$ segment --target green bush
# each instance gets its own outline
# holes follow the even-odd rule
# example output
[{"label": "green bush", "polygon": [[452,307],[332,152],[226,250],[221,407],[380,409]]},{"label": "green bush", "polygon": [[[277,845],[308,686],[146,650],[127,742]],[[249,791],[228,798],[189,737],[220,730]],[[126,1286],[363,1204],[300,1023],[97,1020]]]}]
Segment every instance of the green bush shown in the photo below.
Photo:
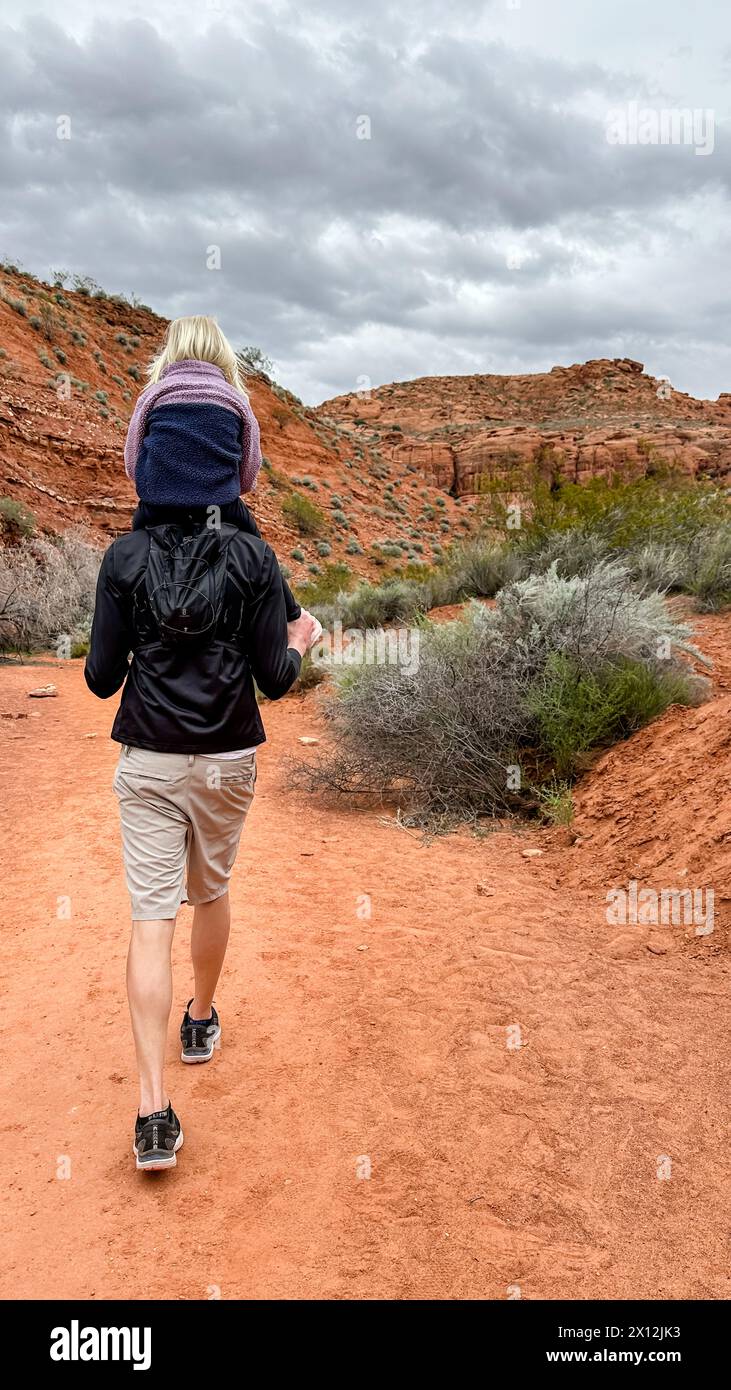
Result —
[{"label": "green bush", "polygon": [[688,704],[694,701],[692,677],[677,670],[666,671],[634,661],[624,660],[596,671],[585,670],[578,661],[561,652],[551,652],[544,670],[527,694],[526,704],[535,721],[538,750],[548,757],[559,776],[571,776],[582,769],[581,755],[599,746],[606,746],[621,740],[655,718],[673,703]]},{"label": "green bush", "polygon": [[302,535],[311,536],[317,535],[325,528],[326,520],[321,510],[309,499],[294,491],[282,501],[282,510],[285,517]]},{"label": "green bush", "polygon": [[310,609],[333,603],[337,596],[345,592],[352,586],[354,579],[352,572],[346,564],[334,563],[325,566],[316,581],[310,581],[298,586],[298,596],[303,604]]},{"label": "green bush", "polygon": [[534,789],[540,811],[544,819],[554,825],[568,826],[574,817],[574,808],[573,797],[570,783],[559,779],[554,775],[546,783]]},{"label": "green bush", "polygon": [[4,536],[13,540],[19,540],[32,535],[35,529],[36,521],[34,514],[23,503],[11,498],[5,497],[0,499],[0,533]]},{"label": "green bush", "polygon": [[719,489],[700,480],[670,478],[642,478],[629,483],[619,478],[608,480],[597,477],[586,484],[565,483],[552,490],[547,483],[536,483],[530,495],[528,513],[521,528],[523,544],[530,550],[540,550],[557,532],[576,531],[598,536],[611,551],[625,551],[640,547],[651,541],[686,544],[690,538],[713,523],[728,525],[728,502]]},{"label": "green bush", "polygon": [[688,554],[681,586],[693,596],[700,611],[707,612],[717,611],[731,604],[731,528],[727,525],[712,530],[698,533]]}]

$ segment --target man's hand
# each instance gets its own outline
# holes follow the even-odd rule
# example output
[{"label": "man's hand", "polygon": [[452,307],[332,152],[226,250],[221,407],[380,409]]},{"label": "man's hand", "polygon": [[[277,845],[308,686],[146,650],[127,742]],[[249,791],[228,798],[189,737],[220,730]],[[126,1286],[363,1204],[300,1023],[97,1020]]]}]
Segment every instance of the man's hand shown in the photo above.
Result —
[{"label": "man's hand", "polygon": [[296,649],[303,657],[319,638],[322,633],[322,628],[318,620],[306,610],[302,609],[300,617],[287,625],[288,631],[288,647]]}]

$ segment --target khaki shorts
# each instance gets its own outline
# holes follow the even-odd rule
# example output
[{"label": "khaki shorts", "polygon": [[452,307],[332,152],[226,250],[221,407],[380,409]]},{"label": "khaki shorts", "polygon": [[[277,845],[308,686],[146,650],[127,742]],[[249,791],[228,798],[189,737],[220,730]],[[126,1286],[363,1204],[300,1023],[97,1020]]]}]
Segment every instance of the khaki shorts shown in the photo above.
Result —
[{"label": "khaki shorts", "polygon": [[256,753],[250,753],[238,759],[218,760],[215,755],[163,753],[123,746],[113,784],[120,806],[124,860],[133,920],[174,919],[181,903],[187,900],[193,905],[213,901],[227,890],[244,822],[253,799],[256,776]]}]

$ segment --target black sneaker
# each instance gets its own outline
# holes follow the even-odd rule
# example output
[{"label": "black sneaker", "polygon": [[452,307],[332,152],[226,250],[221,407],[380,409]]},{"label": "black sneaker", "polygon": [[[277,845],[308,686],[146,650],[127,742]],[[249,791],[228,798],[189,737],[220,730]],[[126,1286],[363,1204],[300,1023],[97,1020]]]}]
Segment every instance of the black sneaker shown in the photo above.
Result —
[{"label": "black sneaker", "polygon": [[176,1153],[183,1143],[183,1133],[179,1120],[170,1103],[166,1110],[155,1112],[145,1117],[137,1116],[133,1151],[136,1157],[136,1167],[149,1172],[176,1166]]},{"label": "black sneaker", "polygon": [[209,1061],[212,1057],[215,1045],[221,1035],[221,1029],[216,1009],[212,1006],[210,1019],[203,1022],[191,1021],[189,1011],[191,1000],[189,1000],[180,1031],[182,1045],[181,1058],[183,1062],[196,1064]]}]

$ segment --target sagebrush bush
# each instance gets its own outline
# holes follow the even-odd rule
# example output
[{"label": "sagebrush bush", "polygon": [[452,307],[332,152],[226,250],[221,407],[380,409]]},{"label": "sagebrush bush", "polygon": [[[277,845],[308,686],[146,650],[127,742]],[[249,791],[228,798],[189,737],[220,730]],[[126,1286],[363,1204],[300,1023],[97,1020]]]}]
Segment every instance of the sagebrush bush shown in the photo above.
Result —
[{"label": "sagebrush bush", "polygon": [[55,646],[62,635],[68,637],[72,646],[87,641],[93,613],[96,583],[103,552],[79,534],[67,533],[54,539],[38,538],[25,539],[19,546],[0,546],[0,649],[7,651],[30,651]]},{"label": "sagebrush bush", "polygon": [[699,609],[706,612],[716,611],[731,604],[731,526],[699,532],[687,554],[682,584],[683,589],[693,596]]},{"label": "sagebrush bush", "polygon": [[[527,792],[511,790],[510,768],[526,767],[525,788],[538,779],[575,772],[582,752],[624,736],[673,702],[700,699],[703,687],[680,656],[687,653],[704,660],[690,641],[690,628],[670,614],[659,594],[638,593],[625,566],[603,560],[584,576],[560,577],[555,562],[544,575],[530,575],[499,591],[494,609],[472,602],[459,621],[440,625],[421,622],[418,670],[395,664],[351,666],[336,677],[335,690],[326,708],[336,741],[333,753],[302,774],[308,784],[348,792],[395,796],[415,815],[429,818],[498,811],[525,804]],[[380,586],[360,585],[339,608],[344,626],[376,627],[385,622],[410,620],[416,585],[394,581]]]}]

